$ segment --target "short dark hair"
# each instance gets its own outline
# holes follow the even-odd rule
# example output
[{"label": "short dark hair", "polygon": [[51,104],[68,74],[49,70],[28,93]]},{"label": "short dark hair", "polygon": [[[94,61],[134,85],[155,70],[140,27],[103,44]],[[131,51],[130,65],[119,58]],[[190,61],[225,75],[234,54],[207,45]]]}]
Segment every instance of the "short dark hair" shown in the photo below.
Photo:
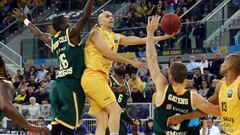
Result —
[{"label": "short dark hair", "polygon": [[240,61],[240,55],[236,53],[232,53],[234,54],[229,54],[226,59],[230,59],[231,62],[233,66],[233,68],[238,75],[240,74],[240,67],[239,69]]},{"label": "short dark hair", "polygon": [[170,72],[174,81],[177,83],[183,83],[185,79],[186,79],[188,74],[187,67],[182,63],[174,62],[170,67]]},{"label": "short dark hair", "polygon": [[61,26],[64,20],[65,16],[64,15],[60,15],[56,17],[53,19],[52,27],[53,25],[54,30],[58,32],[58,31],[62,31],[62,30]]}]

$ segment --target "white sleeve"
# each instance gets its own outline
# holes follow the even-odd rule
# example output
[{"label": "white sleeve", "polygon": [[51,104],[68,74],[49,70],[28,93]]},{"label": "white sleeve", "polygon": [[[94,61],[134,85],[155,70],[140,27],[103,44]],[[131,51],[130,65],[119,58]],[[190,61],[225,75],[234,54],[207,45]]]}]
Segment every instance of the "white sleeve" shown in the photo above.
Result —
[{"label": "white sleeve", "polygon": [[216,129],[216,135],[221,135],[220,131],[218,127],[214,128]]},{"label": "white sleeve", "polygon": [[200,131],[200,135],[202,135],[202,131],[203,129],[201,127]]}]

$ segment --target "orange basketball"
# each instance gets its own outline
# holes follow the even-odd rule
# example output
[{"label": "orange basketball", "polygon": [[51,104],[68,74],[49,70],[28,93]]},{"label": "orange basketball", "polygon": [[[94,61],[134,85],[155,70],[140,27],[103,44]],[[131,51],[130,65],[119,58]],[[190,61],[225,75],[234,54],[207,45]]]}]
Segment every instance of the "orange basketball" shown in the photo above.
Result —
[{"label": "orange basketball", "polygon": [[168,14],[164,15],[160,23],[161,28],[165,33],[170,34],[171,34],[178,31],[180,28],[181,22],[179,17],[175,14]]}]

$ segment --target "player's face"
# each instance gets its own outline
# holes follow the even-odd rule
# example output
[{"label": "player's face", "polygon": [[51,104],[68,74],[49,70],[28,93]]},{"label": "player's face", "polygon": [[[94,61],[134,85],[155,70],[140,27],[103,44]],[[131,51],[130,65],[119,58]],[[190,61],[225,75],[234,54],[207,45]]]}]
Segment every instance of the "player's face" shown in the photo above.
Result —
[{"label": "player's face", "polygon": [[223,61],[225,62],[221,64],[220,70],[220,74],[223,76],[227,73],[230,66],[230,62],[228,58],[227,60],[228,57],[225,57],[227,58]]},{"label": "player's face", "polygon": [[117,73],[119,75],[124,75],[126,70],[126,65],[124,63],[116,62],[114,65],[114,69],[115,73]]},{"label": "player's face", "polygon": [[106,27],[113,28],[114,26],[114,18],[111,12],[105,12],[103,15],[101,22],[102,25]]}]

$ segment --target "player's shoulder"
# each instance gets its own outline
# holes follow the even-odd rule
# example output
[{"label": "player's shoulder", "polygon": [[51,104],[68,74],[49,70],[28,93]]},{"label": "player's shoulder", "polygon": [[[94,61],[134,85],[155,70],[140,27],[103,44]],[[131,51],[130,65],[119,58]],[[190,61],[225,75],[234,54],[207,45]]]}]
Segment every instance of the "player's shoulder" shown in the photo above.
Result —
[{"label": "player's shoulder", "polygon": [[11,81],[7,80],[4,78],[0,78],[0,87],[6,89],[14,89],[14,87]]}]

